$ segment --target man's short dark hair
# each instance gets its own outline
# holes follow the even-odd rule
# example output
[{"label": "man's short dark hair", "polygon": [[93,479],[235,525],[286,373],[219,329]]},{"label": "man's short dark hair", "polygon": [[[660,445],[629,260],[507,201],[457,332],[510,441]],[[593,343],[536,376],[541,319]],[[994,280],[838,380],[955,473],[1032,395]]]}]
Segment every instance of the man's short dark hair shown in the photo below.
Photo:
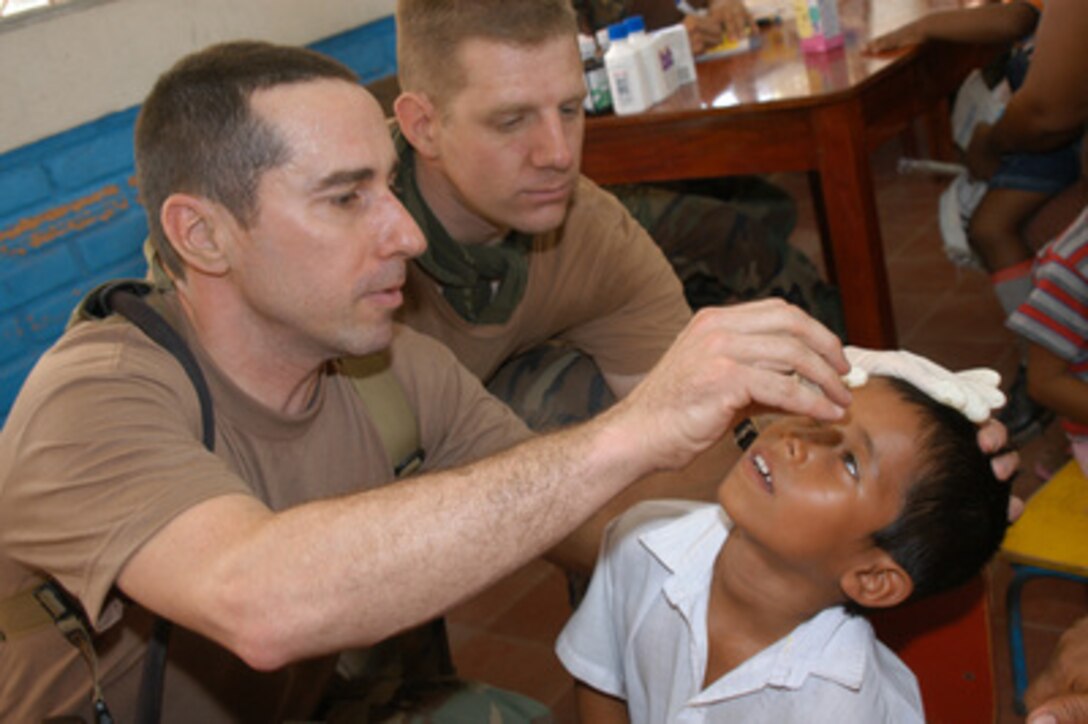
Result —
[{"label": "man's short dark hair", "polygon": [[357,74],[337,61],[308,49],[250,41],[240,41],[215,45],[182,59],[159,78],[142,107],[135,127],[135,154],[140,196],[148,216],[150,239],[159,259],[173,275],[184,278],[183,265],[164,234],[160,219],[161,206],[172,193],[184,192],[208,198],[224,206],[245,228],[256,218],[256,190],[262,172],[286,162],[288,150],[274,130],[251,112],[250,97],[255,91],[281,85],[321,79],[339,79],[358,84]]},{"label": "man's short dark hair", "polygon": [[981,451],[977,439],[978,428],[958,411],[936,401],[912,385],[900,379],[886,378],[905,401],[921,409],[923,420],[918,456],[919,468],[907,491],[904,505],[897,519],[872,535],[875,545],[884,550],[912,577],[914,588],[910,601],[962,585],[979,573],[1000,547],[1008,524],[1008,506],[1011,484],[997,479],[992,469],[990,457]]}]

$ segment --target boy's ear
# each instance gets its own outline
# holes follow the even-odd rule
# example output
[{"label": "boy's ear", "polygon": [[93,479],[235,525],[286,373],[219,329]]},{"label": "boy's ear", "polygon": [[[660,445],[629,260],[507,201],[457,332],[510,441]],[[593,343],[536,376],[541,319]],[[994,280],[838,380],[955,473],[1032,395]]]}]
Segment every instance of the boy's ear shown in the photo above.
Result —
[{"label": "boy's ear", "polygon": [[909,574],[885,551],[877,549],[875,556],[845,572],[840,579],[840,585],[846,596],[858,604],[868,608],[886,608],[894,606],[909,598],[913,591],[913,582]]},{"label": "boy's ear", "polygon": [[427,95],[419,92],[402,92],[394,103],[394,111],[400,131],[416,152],[428,158],[433,158],[437,151],[435,139],[438,123],[438,109]]},{"label": "boy's ear", "polygon": [[174,193],[164,201],[160,214],[160,220],[167,238],[186,265],[198,271],[212,275],[224,275],[229,267],[223,247],[225,235],[229,233],[226,210],[206,198],[182,193]]}]

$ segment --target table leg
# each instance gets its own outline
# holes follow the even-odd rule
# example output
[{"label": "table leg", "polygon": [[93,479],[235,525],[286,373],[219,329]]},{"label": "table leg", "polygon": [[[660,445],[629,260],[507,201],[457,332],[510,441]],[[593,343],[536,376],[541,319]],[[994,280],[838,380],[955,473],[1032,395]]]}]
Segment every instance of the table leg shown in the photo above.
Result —
[{"label": "table leg", "polygon": [[814,209],[814,217],[819,235],[822,253],[822,259],[828,283],[837,285],[836,270],[832,253],[831,236],[828,223],[820,177],[818,171],[812,170],[807,172],[811,198]]},{"label": "table leg", "polygon": [[844,310],[848,338],[851,343],[872,348],[893,348],[898,346],[882,247],[872,174],[866,146],[864,120],[860,105],[850,99],[816,109],[813,114],[814,131],[819,143],[818,173],[831,239],[831,252]]}]

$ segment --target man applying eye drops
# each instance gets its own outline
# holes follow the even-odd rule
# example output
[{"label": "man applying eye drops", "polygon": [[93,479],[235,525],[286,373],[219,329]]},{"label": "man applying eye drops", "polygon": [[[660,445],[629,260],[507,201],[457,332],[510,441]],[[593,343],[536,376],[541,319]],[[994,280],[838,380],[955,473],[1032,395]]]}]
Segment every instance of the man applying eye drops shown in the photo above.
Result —
[{"label": "man applying eye drops", "polygon": [[594,722],[729,721],[809,722],[814,721],[923,722],[924,712],[916,678],[894,653],[877,640],[863,612],[896,605],[960,585],[976,575],[998,549],[1007,525],[1008,484],[996,481],[988,458],[977,446],[976,429],[957,400],[941,402],[899,378],[873,376],[856,390],[846,417],[830,424],[797,415],[772,418],[719,486],[718,505],[669,500],[642,503],[610,524],[588,594],[557,642],[557,654],[577,680],[581,719]]}]

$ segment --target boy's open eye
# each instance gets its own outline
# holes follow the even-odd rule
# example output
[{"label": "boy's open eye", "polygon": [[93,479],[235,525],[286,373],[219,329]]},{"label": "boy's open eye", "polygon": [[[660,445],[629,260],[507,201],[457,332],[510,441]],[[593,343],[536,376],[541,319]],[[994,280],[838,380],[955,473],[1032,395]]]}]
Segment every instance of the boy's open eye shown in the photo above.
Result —
[{"label": "boy's open eye", "polygon": [[853,453],[847,452],[842,455],[843,464],[849,475],[856,481],[860,481],[860,468],[856,458]]}]

